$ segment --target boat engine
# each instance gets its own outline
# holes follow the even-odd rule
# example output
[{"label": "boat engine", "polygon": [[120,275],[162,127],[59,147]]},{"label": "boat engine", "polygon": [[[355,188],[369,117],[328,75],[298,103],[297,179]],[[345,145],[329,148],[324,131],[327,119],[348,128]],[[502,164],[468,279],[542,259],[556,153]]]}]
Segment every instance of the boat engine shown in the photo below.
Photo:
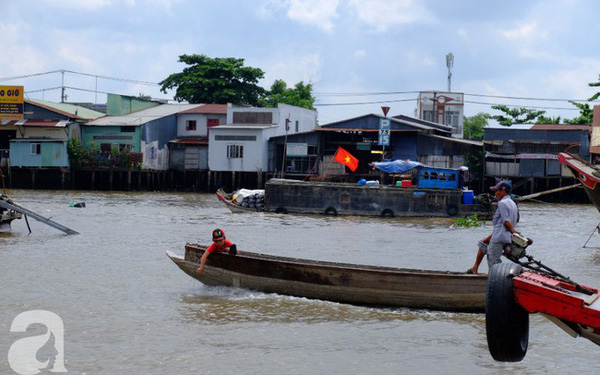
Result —
[{"label": "boat engine", "polygon": [[526,256],[525,249],[534,242],[533,240],[525,237],[518,233],[512,233],[511,236],[511,243],[505,245],[504,250],[504,255],[509,259],[513,261],[518,263],[518,260]]}]

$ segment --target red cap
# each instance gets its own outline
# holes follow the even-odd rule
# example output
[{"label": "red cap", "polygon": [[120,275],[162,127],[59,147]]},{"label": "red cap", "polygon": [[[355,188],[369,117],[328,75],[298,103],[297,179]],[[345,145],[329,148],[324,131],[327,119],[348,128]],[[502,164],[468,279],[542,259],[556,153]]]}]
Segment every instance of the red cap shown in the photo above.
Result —
[{"label": "red cap", "polygon": [[225,238],[225,233],[222,229],[218,229],[218,228],[214,230],[212,234],[213,240],[213,241],[217,241]]}]

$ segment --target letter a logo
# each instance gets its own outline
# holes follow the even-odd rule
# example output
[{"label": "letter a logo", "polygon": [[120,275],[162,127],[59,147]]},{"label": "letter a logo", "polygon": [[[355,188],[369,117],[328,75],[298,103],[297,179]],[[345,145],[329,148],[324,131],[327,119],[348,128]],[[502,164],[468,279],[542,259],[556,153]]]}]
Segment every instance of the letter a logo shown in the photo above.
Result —
[{"label": "letter a logo", "polygon": [[[22,313],[16,316],[11,325],[10,332],[26,332],[28,327],[33,324],[39,324],[43,325],[47,328],[47,332],[41,335],[22,338],[14,342],[9,349],[8,354],[8,362],[13,371],[20,375],[35,375],[46,369],[52,373],[67,372],[64,363],[64,325],[62,319],[56,314],[52,312],[43,310],[31,310]],[[47,357],[45,361],[38,361],[38,353],[42,348],[46,349],[50,347],[50,354],[46,354],[45,350],[42,356]]]}]

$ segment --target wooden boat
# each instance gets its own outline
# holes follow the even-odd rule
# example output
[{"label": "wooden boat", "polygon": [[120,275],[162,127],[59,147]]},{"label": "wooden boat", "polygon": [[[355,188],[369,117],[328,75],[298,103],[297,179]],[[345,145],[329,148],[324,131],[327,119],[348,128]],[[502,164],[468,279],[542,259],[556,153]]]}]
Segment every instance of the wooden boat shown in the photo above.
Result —
[{"label": "wooden boat", "polygon": [[482,312],[485,306],[486,275],[472,275],[455,272],[406,269],[317,261],[253,253],[244,251],[236,255],[221,253],[212,253],[201,276],[195,274],[206,247],[198,244],[186,244],[184,258],[167,251],[167,254],[185,273],[207,285],[240,287],[265,292],[360,305],[415,308],[445,311]]},{"label": "wooden boat", "polygon": [[563,152],[558,155],[559,162],[569,168],[573,174],[582,184],[589,198],[596,208],[600,211],[600,169],[581,158],[573,154],[567,152]]},{"label": "wooden boat", "polygon": [[216,193],[218,200],[225,204],[225,205],[232,213],[249,212],[258,212],[262,211],[262,208],[250,207],[244,207],[234,202],[232,198],[232,193],[227,193],[221,188],[219,188]]},{"label": "wooden boat", "polygon": [[11,232],[11,221],[22,218],[22,214],[13,210],[9,210],[2,207],[0,207],[0,233],[7,233]]}]

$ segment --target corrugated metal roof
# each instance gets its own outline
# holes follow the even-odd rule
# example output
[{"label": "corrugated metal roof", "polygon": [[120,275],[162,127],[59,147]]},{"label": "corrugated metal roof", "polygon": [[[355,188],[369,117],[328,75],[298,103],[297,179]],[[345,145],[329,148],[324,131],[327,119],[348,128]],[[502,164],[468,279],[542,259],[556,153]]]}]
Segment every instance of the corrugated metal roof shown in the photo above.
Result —
[{"label": "corrugated metal roof", "polygon": [[197,107],[179,113],[182,114],[217,114],[226,115],[228,106],[227,104],[202,104]]},{"label": "corrugated metal roof", "polygon": [[504,126],[496,124],[485,126],[485,129],[493,129],[516,130],[591,130],[591,126],[585,125],[556,124],[516,124],[509,126]]},{"label": "corrugated metal roof", "polygon": [[[324,132],[379,132],[379,129],[367,128],[326,128],[321,127],[314,129],[315,131]],[[394,132],[416,132],[419,130],[403,129],[392,129],[389,131]]]},{"label": "corrugated metal roof", "polygon": [[201,145],[208,145],[208,140],[204,139],[191,139],[179,138],[181,139],[177,139],[169,141],[170,143],[179,144]]},{"label": "corrugated metal roof", "polygon": [[148,122],[195,108],[201,105],[197,104],[164,104],[125,115],[117,116],[106,116],[90,122],[86,125],[97,126],[139,126]]},{"label": "corrugated metal roof", "polygon": [[591,132],[591,126],[587,125],[580,125],[560,124],[534,124],[531,129],[534,130],[590,130]]},{"label": "corrugated metal roof", "polygon": [[430,134],[424,134],[424,136],[441,139],[452,142],[466,144],[474,146],[479,146],[483,147],[483,142],[481,141],[471,140],[456,138],[447,137],[438,135]]},{"label": "corrugated metal roof", "polygon": [[220,125],[212,127],[210,127],[211,131],[213,129],[266,129],[275,127],[278,125],[268,125],[240,124],[228,124],[226,125]]},{"label": "corrugated metal roof", "polygon": [[91,120],[99,118],[106,115],[104,113],[98,112],[85,107],[66,103],[58,103],[34,99],[26,99],[25,102],[29,102],[30,104],[37,105],[44,108],[64,115],[76,119],[87,120]]},{"label": "corrugated metal roof", "polygon": [[2,121],[1,124],[3,126],[10,126],[10,125],[14,126],[35,127],[55,127],[62,128],[66,127],[69,121],[65,120],[58,120],[60,121],[52,120],[47,120],[27,119],[22,120],[16,120]]}]

